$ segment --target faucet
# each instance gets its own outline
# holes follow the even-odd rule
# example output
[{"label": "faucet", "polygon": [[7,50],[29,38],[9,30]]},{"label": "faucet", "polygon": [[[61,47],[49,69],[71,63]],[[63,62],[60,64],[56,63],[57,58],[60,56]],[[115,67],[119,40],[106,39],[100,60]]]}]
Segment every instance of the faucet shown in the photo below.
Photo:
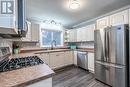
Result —
[{"label": "faucet", "polygon": [[[54,46],[56,47],[56,40],[54,40],[51,42],[51,49],[53,50]],[[54,45],[54,46],[53,46]]]}]

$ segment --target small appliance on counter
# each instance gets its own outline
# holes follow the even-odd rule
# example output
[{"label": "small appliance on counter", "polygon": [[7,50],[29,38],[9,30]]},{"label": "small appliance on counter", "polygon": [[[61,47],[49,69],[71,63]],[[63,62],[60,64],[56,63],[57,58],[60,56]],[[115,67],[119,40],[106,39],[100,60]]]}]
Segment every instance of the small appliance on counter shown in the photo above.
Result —
[{"label": "small appliance on counter", "polygon": [[77,46],[75,43],[69,43],[68,47],[69,45],[69,49],[74,50],[78,47]]},{"label": "small appliance on counter", "polygon": [[11,54],[9,48],[10,47],[0,47],[0,72],[12,71],[13,70],[24,68],[37,65],[45,63],[37,56],[28,56],[20,58],[15,58],[9,59],[9,57]]},{"label": "small appliance on counter", "polygon": [[20,48],[17,43],[14,42],[12,47],[13,49],[12,50],[13,54],[17,54],[20,53]]}]

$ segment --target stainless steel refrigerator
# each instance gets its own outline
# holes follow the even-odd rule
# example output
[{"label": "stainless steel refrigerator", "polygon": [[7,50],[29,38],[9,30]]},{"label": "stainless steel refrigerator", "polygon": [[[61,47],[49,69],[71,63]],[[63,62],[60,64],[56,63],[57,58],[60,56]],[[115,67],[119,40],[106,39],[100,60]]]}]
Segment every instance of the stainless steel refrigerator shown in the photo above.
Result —
[{"label": "stainless steel refrigerator", "polygon": [[94,33],[95,45],[95,78],[100,81],[114,87],[128,87],[128,68],[129,50],[129,29],[128,25],[120,25],[118,26],[108,27],[104,29],[97,30],[96,29]]}]

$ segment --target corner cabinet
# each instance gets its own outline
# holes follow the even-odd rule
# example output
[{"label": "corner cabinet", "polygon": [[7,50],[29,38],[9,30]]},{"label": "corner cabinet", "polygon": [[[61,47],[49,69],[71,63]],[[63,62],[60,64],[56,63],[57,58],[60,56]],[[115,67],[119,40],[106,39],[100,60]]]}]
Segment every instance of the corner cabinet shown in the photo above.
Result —
[{"label": "corner cabinet", "polygon": [[129,19],[128,14],[129,14],[129,10],[126,10],[112,15],[110,17],[110,25],[114,26],[122,24],[128,24],[129,22],[128,17]]},{"label": "corner cabinet", "polygon": [[42,55],[41,53],[41,58],[46,64],[50,66],[50,57],[49,53],[43,53]]}]

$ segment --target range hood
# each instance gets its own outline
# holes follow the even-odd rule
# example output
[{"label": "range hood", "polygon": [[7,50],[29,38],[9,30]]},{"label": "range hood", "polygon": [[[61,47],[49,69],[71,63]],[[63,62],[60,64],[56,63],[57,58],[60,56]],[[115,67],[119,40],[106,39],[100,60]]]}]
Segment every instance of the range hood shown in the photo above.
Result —
[{"label": "range hood", "polygon": [[8,28],[0,27],[0,37],[3,38],[9,38],[7,39],[14,38],[19,38],[24,37],[26,33],[24,32],[26,31],[18,31],[18,29],[10,28]]}]

